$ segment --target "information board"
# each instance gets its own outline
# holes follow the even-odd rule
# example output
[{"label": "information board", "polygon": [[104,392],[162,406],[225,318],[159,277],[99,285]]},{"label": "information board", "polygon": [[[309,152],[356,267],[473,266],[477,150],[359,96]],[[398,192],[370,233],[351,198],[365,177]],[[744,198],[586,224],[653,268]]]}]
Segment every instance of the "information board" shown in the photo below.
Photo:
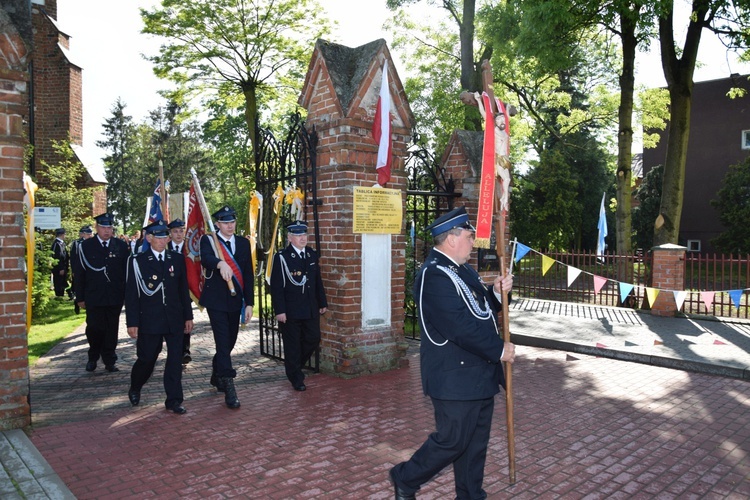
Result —
[{"label": "information board", "polygon": [[44,230],[53,230],[61,227],[61,211],[60,207],[34,207],[34,220],[33,222],[35,227]]},{"label": "information board", "polygon": [[402,230],[402,194],[400,190],[374,187],[354,187],[353,220],[353,233],[382,234],[400,234]]}]

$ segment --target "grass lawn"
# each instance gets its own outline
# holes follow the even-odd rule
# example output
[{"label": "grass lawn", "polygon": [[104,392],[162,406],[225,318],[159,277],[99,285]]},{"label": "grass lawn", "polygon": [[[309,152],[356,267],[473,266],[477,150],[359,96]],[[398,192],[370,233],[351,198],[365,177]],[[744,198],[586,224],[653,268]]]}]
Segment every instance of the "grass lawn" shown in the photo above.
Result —
[{"label": "grass lawn", "polygon": [[75,315],[73,303],[67,300],[59,300],[53,299],[49,309],[43,318],[33,320],[28,339],[29,359],[29,366],[34,365],[39,358],[45,354],[65,337],[72,332],[85,321],[85,312],[81,311],[80,315]]}]

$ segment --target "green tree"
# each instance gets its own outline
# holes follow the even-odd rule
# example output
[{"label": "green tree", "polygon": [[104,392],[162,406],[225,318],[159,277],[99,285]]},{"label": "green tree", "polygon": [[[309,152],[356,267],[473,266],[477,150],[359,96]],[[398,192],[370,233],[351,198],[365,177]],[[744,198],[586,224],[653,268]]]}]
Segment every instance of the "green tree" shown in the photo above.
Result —
[{"label": "green tree", "polygon": [[638,205],[633,208],[633,213],[632,218],[633,222],[634,240],[636,248],[648,251],[653,247],[654,222],[659,212],[660,203],[663,178],[663,165],[657,165],[650,169],[648,173],[643,177],[641,185],[635,191],[635,197],[638,201]]},{"label": "green tree", "polygon": [[59,163],[53,164],[41,161],[42,167],[38,175],[44,182],[39,183],[41,187],[36,192],[36,206],[43,206],[60,207],[63,227],[71,234],[77,234],[81,223],[90,219],[95,188],[79,187],[87,173],[73,151],[69,141],[58,141],[52,140],[52,146],[56,154],[60,159]]},{"label": "green tree", "polygon": [[[475,60],[475,38],[476,0],[441,0],[440,7],[445,10],[449,18],[455,25],[454,29],[447,29],[447,23],[442,23],[438,33],[452,34],[457,42],[451,47],[437,45],[418,35],[414,37],[418,45],[423,45],[436,53],[448,54],[452,57],[456,57],[460,70],[460,89],[471,92],[481,92],[482,88],[481,73],[481,62],[485,59],[489,60],[492,55],[492,46],[488,44],[484,45],[479,58]],[[464,106],[460,115],[464,117],[463,127],[467,130],[482,130],[481,116],[476,108]],[[407,5],[419,2],[421,0],[387,0],[386,4],[391,11],[401,8]],[[438,76],[431,70],[432,76]],[[424,50],[416,49],[424,54]],[[457,47],[458,55],[454,54]],[[428,30],[420,29],[423,33]],[[460,91],[454,95],[459,95]]]},{"label": "green tree", "polygon": [[135,195],[141,179],[137,174],[137,165],[132,155],[132,149],[135,139],[135,128],[132,117],[125,112],[127,105],[118,98],[111,109],[111,116],[104,121],[103,128],[103,140],[97,141],[97,145],[109,153],[103,158],[107,182],[107,200],[109,209],[121,224],[125,233],[129,233],[133,227],[140,229],[142,219],[137,212],[143,200]]},{"label": "green tree", "polygon": [[[53,141],[52,146],[60,163],[53,164],[41,161],[43,168],[39,169],[40,185],[35,197],[36,207],[59,207],[61,211],[61,225],[68,235],[77,235],[81,226],[90,222],[95,188],[80,187],[86,173],[84,168],[75,156],[69,141]],[[36,245],[32,294],[32,309],[34,317],[41,317],[47,310],[52,293],[49,286],[51,269],[54,263],[51,257],[51,245],[55,235],[38,233],[36,237]]]},{"label": "green tree", "polygon": [[[674,0],[663,0],[657,3],[658,22],[661,62],[670,98],[670,112],[661,203],[654,227],[654,245],[677,243],[684,200],[685,171],[692,105],[693,77],[697,61],[698,52],[704,28],[718,34],[728,46],[747,46],[749,4],[745,2],[731,2],[727,0],[692,0],[688,23],[683,35],[680,29],[676,37]],[[679,47],[678,40],[684,40]]]},{"label": "green tree", "polygon": [[711,205],[717,209],[721,223],[727,229],[711,242],[721,251],[727,253],[750,253],[750,231],[747,226],[747,222],[750,218],[750,156],[742,162],[731,166],[724,178],[722,187],[718,192],[716,198],[711,201]]},{"label": "green tree", "polygon": [[209,101],[220,97],[219,90],[226,91],[227,85],[244,98],[246,123],[252,144],[255,140],[255,128],[259,110],[266,103],[288,92],[298,96],[307,63],[315,41],[330,32],[330,24],[322,15],[322,10],[316,0],[215,0],[211,2],[200,0],[162,0],[161,5],[152,10],[140,9],[144,25],[143,33],[159,36],[165,40],[158,55],[147,57],[155,64],[154,71],[157,76],[173,81],[178,87],[178,96],[183,97],[195,92]]}]

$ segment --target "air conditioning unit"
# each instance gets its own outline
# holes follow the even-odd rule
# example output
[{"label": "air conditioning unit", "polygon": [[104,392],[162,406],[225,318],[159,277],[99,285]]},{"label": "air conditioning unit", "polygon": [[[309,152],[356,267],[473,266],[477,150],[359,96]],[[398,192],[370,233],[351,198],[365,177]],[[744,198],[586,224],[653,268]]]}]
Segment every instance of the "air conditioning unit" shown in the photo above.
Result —
[{"label": "air conditioning unit", "polygon": [[690,239],[692,240],[687,240],[687,246],[688,252],[701,252],[701,240],[697,239]]}]

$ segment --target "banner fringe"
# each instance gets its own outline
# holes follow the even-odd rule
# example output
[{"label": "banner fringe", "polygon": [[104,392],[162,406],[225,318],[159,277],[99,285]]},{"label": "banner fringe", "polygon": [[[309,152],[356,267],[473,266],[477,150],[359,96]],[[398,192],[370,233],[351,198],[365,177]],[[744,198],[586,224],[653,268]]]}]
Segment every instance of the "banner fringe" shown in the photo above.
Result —
[{"label": "banner fringe", "polygon": [[476,238],[474,244],[474,248],[490,249],[490,239],[488,238]]}]

